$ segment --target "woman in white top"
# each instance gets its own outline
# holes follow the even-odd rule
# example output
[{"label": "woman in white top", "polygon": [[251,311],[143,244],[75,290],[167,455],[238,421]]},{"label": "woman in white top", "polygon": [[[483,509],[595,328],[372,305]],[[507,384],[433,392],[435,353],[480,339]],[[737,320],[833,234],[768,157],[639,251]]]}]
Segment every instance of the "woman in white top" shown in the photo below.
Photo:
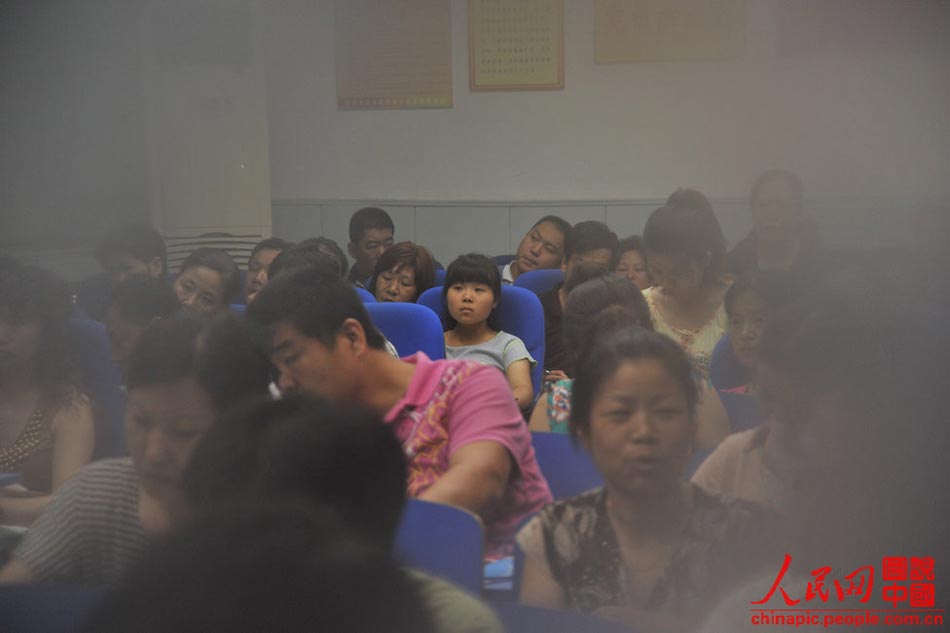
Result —
[{"label": "woman in white top", "polygon": [[709,364],[714,347],[726,330],[728,319],[724,307],[725,295],[732,281],[725,273],[726,241],[709,201],[700,191],[681,188],[672,194],[665,205],[653,212],[647,221],[643,237],[649,271],[655,282],[654,286],[643,291],[655,330],[676,340],[686,351],[699,375],[705,380],[699,418],[712,423],[700,435],[699,443],[714,446],[728,431],[728,420],[714,392],[708,385]]}]

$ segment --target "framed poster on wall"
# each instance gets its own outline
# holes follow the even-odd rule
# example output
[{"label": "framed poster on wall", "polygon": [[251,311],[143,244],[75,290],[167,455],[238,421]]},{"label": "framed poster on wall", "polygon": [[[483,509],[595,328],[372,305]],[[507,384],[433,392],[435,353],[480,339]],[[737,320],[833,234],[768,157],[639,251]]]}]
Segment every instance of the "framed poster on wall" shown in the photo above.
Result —
[{"label": "framed poster on wall", "polygon": [[337,103],[339,109],[380,109],[451,108],[453,104],[450,0],[335,0],[335,35]]},{"label": "framed poster on wall", "polygon": [[523,90],[545,90],[564,89],[564,0],[469,0],[469,67],[470,89],[474,91]]}]

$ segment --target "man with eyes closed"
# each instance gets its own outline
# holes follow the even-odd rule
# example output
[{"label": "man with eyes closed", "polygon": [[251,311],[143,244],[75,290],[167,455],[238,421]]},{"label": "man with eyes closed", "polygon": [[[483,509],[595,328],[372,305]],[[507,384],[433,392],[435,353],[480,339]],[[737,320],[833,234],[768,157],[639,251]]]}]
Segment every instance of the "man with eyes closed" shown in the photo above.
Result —
[{"label": "man with eyes closed", "polygon": [[536,270],[561,268],[565,241],[571,229],[571,225],[560,217],[552,215],[548,215],[537,221],[520,241],[514,261],[499,267],[503,283],[512,284],[522,273]]},{"label": "man with eyes closed", "polygon": [[148,328],[128,360],[126,380],[129,396],[126,418],[126,434],[131,458],[106,459],[85,467],[64,484],[24,537],[9,563],[0,572],[0,582],[37,582],[88,585],[115,585],[128,567],[140,557],[151,538],[168,530],[181,505],[181,476],[194,448],[225,407],[245,396],[268,393],[269,363],[256,351],[232,315],[225,313],[206,323],[185,315],[157,321]]}]

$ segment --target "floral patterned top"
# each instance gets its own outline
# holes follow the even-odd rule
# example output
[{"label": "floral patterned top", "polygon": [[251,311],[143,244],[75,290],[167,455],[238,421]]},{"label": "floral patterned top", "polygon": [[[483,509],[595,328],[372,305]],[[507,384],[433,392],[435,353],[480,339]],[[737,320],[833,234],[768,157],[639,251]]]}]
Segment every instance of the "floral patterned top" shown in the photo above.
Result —
[{"label": "floral patterned top", "polygon": [[[636,598],[648,611],[660,611],[686,618],[700,615],[720,597],[759,570],[783,559],[770,546],[778,530],[774,514],[758,505],[732,498],[714,496],[695,486],[693,509],[681,538],[674,543],[669,560],[649,596]],[[549,573],[562,587],[567,608],[590,614],[603,606],[628,606],[633,603],[632,588],[622,561],[621,550],[607,514],[606,490],[601,488],[547,506],[521,530],[517,541],[527,557]]]},{"label": "floral patterned top", "polygon": [[713,317],[699,329],[675,328],[668,323],[657,306],[655,294],[661,291],[655,286],[643,291],[643,295],[647,302],[655,331],[667,335],[679,343],[688,354],[695,368],[704,379],[708,379],[710,362],[714,348],[725,333],[728,325],[728,318],[724,306],[720,306]]},{"label": "floral patterned top", "polygon": [[571,408],[572,379],[557,381],[545,387],[547,391],[545,409],[551,432],[560,433],[568,433],[568,424]]}]

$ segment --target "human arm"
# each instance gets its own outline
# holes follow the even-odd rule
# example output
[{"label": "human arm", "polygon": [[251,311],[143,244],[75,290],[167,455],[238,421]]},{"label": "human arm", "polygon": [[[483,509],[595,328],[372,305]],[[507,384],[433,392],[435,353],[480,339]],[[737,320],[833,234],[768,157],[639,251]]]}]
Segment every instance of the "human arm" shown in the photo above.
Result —
[{"label": "human arm", "polygon": [[551,430],[547,410],[547,397],[544,394],[536,403],[529,421],[529,427],[532,432],[548,432]]},{"label": "human arm", "polygon": [[[50,422],[52,434],[52,493],[56,492],[66,480],[92,459],[94,432],[92,408],[88,399],[82,395],[77,395],[59,409]],[[0,524],[29,527],[36,519],[52,498],[52,494],[34,494],[30,495],[4,496],[0,497]]]},{"label": "human arm", "polygon": [[717,392],[707,380],[701,382],[700,397],[696,411],[697,423],[697,430],[695,440],[695,448],[700,450],[715,448],[730,432],[730,422],[726,411]]},{"label": "human arm", "polygon": [[560,585],[555,579],[545,558],[544,536],[539,517],[535,517],[522,528],[517,537],[518,545],[524,553],[524,562],[519,599],[521,603],[529,605],[554,609],[563,609],[565,605],[563,591]]},{"label": "human arm", "polygon": [[430,487],[420,495],[419,499],[458,506],[481,516],[501,500],[505,492],[512,469],[512,459],[507,449],[499,443],[492,441],[476,441],[455,450],[450,457],[448,470]]},{"label": "human arm", "polygon": [[505,374],[515,399],[520,409],[525,409],[531,406],[534,401],[534,391],[530,374],[530,363],[528,359],[520,359],[507,366],[505,370]]}]

